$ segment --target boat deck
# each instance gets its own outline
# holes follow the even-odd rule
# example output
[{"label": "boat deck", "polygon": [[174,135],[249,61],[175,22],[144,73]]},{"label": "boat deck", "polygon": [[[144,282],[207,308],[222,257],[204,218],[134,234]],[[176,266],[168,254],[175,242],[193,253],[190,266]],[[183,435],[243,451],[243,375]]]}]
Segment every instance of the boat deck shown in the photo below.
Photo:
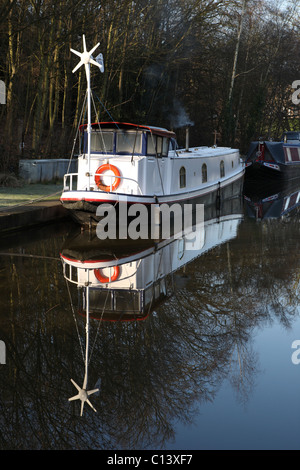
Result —
[{"label": "boat deck", "polygon": [[[240,150],[231,148],[223,147],[211,147],[203,146],[201,147],[195,147],[187,149],[181,149],[177,150],[177,154],[179,154],[181,158],[188,158],[195,157],[199,158],[215,157],[213,156],[218,157],[222,155],[226,155],[234,153],[239,151]],[[177,157],[172,157],[175,158]]]}]

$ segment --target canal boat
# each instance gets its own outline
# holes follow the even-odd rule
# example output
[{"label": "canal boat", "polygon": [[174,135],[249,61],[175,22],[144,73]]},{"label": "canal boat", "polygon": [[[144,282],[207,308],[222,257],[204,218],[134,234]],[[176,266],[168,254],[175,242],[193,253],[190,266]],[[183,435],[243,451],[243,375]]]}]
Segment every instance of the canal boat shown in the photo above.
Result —
[{"label": "canal boat", "polygon": [[164,204],[217,204],[223,198],[240,196],[243,188],[244,166],[238,149],[213,146],[202,146],[190,148],[188,133],[185,148],[179,149],[174,132],[165,128],[143,124],[111,121],[91,123],[90,64],[99,65],[100,71],[104,71],[102,55],[97,62],[91,56],[98,44],[89,53],[83,40],[84,53],[72,51],[82,58],[73,71],[77,70],[81,65],[85,65],[87,84],[87,124],[81,125],[80,129],[82,144],[76,173],[67,173],[64,178],[64,186],[60,201],[78,223],[82,225],[95,226],[103,216],[103,212],[99,215],[99,206],[109,204],[117,208],[124,203],[128,209],[133,205],[143,205],[148,208],[160,207]]},{"label": "canal boat", "polygon": [[264,189],[258,185],[256,188],[252,188],[246,184],[244,188],[245,212],[248,217],[258,220],[269,219],[276,219],[287,216],[296,211],[299,210],[300,204],[300,183],[298,180],[294,180],[285,185],[280,185],[276,188],[271,186]]},{"label": "canal boat", "polygon": [[300,177],[300,132],[291,132],[289,131],[284,133],[280,142],[270,141],[257,141],[251,143],[245,162],[245,172],[246,178],[267,180],[272,179],[280,180],[287,179],[294,179]]}]

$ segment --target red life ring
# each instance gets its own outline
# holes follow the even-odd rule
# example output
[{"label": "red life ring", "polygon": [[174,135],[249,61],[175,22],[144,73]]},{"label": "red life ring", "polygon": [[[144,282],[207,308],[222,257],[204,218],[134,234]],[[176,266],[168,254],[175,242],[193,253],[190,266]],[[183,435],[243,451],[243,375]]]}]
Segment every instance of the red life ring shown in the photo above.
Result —
[{"label": "red life ring", "polygon": [[[113,191],[118,188],[118,187],[120,183],[120,177],[121,175],[119,170],[116,166],[109,164],[103,164],[96,170],[95,177],[95,182],[98,188],[102,189],[101,190],[109,192],[111,190]],[[114,173],[116,177],[112,185],[104,185],[101,180],[101,176],[103,172],[107,171],[110,170]]]},{"label": "red life ring", "polygon": [[95,269],[94,272],[95,276],[99,282],[103,283],[107,283],[116,281],[117,280],[119,276],[120,270],[119,266],[114,266],[113,269],[113,273],[110,279],[109,277],[103,275],[100,268],[99,269]]}]

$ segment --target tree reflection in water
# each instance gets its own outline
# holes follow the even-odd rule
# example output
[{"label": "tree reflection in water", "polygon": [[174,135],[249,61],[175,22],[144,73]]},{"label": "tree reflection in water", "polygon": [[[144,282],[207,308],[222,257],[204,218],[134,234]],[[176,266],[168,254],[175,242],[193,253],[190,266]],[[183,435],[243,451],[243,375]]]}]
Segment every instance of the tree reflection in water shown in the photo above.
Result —
[{"label": "tree reflection in water", "polygon": [[[236,238],[211,250],[167,278],[168,296],[142,321],[120,322],[108,322],[91,319],[90,325],[92,352],[89,365],[90,387],[100,385],[99,395],[93,395],[98,414],[88,409],[80,419],[77,404],[67,402],[73,392],[70,376],[80,383],[84,367],[76,327],[81,338],[84,338],[85,318],[76,312],[76,324],[72,314],[58,254],[65,237],[65,233],[52,234],[43,232],[41,238],[22,243],[22,255],[27,253],[44,257],[44,259],[15,255],[21,252],[17,245],[8,250],[12,255],[0,257],[1,295],[0,339],[6,343],[8,364],[0,366],[0,448],[5,449],[129,449],[162,448],[175,437],[176,422],[191,424],[202,403],[213,400],[224,380],[231,380],[239,401],[245,404],[253,389],[259,368],[258,356],[252,347],[253,330],[277,320],[288,329],[299,314],[299,220],[297,214],[289,219],[268,221],[259,224],[247,219],[241,223]],[[73,300],[78,294],[77,286],[69,286]]]}]

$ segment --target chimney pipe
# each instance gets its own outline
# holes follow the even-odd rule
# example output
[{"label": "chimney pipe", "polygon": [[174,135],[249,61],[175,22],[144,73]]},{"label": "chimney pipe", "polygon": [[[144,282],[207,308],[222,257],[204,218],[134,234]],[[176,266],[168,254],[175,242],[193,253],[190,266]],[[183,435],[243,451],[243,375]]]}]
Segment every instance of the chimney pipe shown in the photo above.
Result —
[{"label": "chimney pipe", "polygon": [[186,130],[186,151],[189,151],[189,128],[187,125]]}]

